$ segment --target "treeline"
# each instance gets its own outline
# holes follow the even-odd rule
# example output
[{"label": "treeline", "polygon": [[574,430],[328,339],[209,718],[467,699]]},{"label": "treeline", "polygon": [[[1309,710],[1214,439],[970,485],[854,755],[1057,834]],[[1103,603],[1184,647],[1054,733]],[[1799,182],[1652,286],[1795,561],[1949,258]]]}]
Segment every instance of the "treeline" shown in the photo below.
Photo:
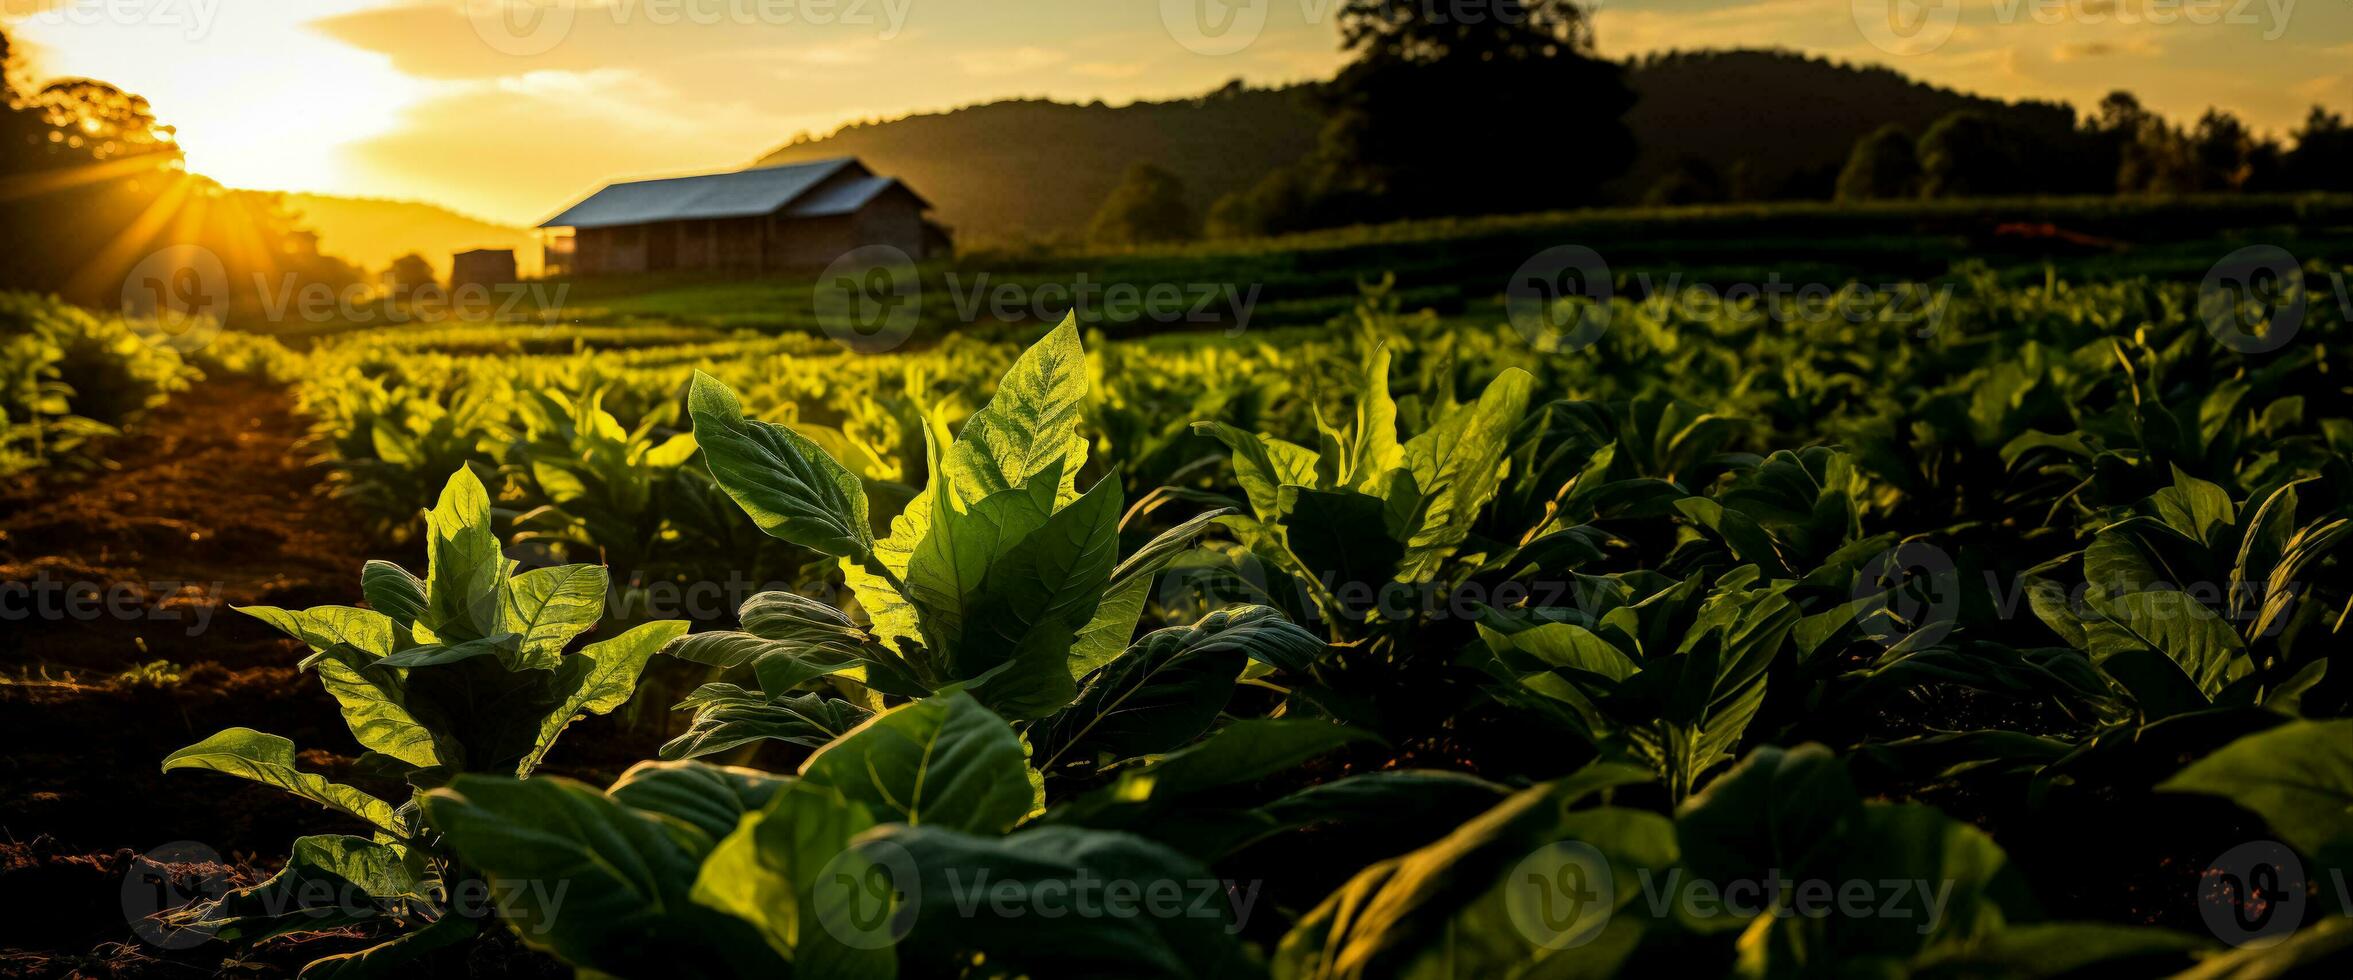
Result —
[{"label": "treeline", "polygon": [[[1416,0],[1343,0],[1336,11],[1343,47],[1356,56],[1333,80],[1303,91],[1323,120],[1313,149],[1241,190],[1190,187],[1157,161],[1133,164],[1086,229],[1091,243],[1116,246],[1208,237],[1245,237],[1410,219],[1539,212],[1597,204],[1667,205],[1792,200],[2353,190],[2353,132],[2342,117],[2318,107],[2284,139],[2256,133],[2229,111],[2215,109],[2186,126],[2168,121],[2124,91],[2110,95],[2085,119],[2063,102],[2006,103],[1925,85],[1884,68],[1847,65],[1776,51],[1695,52],[1657,56],[1622,65],[1598,58],[1585,9],[1555,0],[1475,0],[1440,11]],[[1206,209],[1187,205],[1214,194]]]},{"label": "treeline", "polygon": [[2286,141],[2256,133],[2227,110],[2210,109],[2191,125],[2180,126],[2145,108],[2132,94],[2118,91],[2103,99],[2096,112],[2077,125],[2070,114],[2064,125],[2035,125],[2036,118],[1966,110],[1950,113],[1916,135],[1892,124],[1858,140],[1838,179],[1834,194],[1841,200],[2040,194],[2171,194],[2231,192],[2353,191],[2353,131],[2344,118],[2317,105]]},{"label": "treeline", "polygon": [[91,308],[206,312],[228,317],[264,308],[268,295],[322,283],[338,290],[361,281],[361,270],[317,251],[316,242],[275,192],[233,191],[187,171],[174,128],[157,121],[146,98],[101,81],[71,77],[36,86],[24,81],[5,34],[0,32],[0,256],[0,289],[49,293]]}]

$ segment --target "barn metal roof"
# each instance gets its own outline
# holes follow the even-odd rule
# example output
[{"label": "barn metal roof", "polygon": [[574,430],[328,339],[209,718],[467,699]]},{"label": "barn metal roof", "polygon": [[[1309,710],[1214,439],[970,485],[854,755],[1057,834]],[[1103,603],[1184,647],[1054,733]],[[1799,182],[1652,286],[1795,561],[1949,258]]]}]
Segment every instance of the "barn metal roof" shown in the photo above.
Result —
[{"label": "barn metal roof", "polygon": [[[603,227],[665,221],[756,216],[777,212],[845,168],[861,167],[853,157],[838,158],[712,174],[611,183],[543,223],[539,227]],[[851,182],[851,187],[861,187],[874,177]],[[838,196],[829,188],[827,199]]]},{"label": "barn metal roof", "polygon": [[792,217],[822,217],[848,214],[856,211],[893,186],[903,186],[898,178],[870,175],[838,183],[815,192],[793,203],[786,214]]}]

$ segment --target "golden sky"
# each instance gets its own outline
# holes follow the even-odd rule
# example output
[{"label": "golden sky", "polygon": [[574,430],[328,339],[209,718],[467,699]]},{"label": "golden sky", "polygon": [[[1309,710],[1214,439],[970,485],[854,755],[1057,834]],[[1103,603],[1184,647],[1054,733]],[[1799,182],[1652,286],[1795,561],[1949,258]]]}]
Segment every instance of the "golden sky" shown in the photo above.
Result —
[{"label": "golden sky", "polygon": [[[0,0],[0,11],[35,75],[98,77],[149,97],[162,120],[177,126],[192,170],[238,186],[431,201],[497,221],[532,224],[610,178],[740,166],[795,134],[855,121],[1020,96],[1115,102],[1196,94],[1236,77],[1267,83],[1328,76],[1341,60],[1331,16],[1336,0],[153,0]],[[1602,0],[1595,17],[1600,45],[1611,56],[1705,47],[1780,46],[1852,61],[1879,62],[1937,84],[2008,98],[2058,98],[2086,107],[2119,86],[2176,118],[2222,104],[2264,129],[2285,131],[2315,102],[2353,110],[2353,1],[2330,0]]]}]

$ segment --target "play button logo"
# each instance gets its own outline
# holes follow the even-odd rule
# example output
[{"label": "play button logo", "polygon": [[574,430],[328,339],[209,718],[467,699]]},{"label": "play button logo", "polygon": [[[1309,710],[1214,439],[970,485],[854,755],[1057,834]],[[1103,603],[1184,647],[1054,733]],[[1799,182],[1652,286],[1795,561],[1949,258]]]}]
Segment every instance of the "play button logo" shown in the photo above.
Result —
[{"label": "play button logo", "polygon": [[1851,0],[1851,10],[1854,22],[1866,40],[1882,50],[1895,55],[1915,55],[1928,53],[1940,47],[1954,32],[1959,12],[1959,0]]}]

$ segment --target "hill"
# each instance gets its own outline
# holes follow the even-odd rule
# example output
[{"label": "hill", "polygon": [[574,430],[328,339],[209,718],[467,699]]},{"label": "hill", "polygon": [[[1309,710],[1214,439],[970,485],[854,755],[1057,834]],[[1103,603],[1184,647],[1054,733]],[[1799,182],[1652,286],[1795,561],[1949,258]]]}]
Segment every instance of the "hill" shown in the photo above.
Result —
[{"label": "hill", "polygon": [[529,230],[480,220],[434,205],[416,202],[295,193],[284,194],[285,205],[319,236],[320,251],[355,263],[372,272],[382,270],[400,255],[415,251],[430,261],[439,275],[447,275],[452,253],[474,248],[513,248],[523,275],[538,273],[541,251]]},{"label": "hill", "polygon": [[954,229],[961,245],[996,244],[1076,235],[1133,162],[1153,161],[1183,180],[1192,206],[1201,213],[1221,195],[1252,183],[1270,169],[1305,155],[1314,145],[1321,119],[1307,100],[1307,86],[1255,89],[1235,83],[1196,99],[1109,106],[1099,102],[1083,105],[1042,100],[1012,100],[846,127],[826,137],[786,145],[760,159],[761,166],[843,155],[857,156],[879,173],[902,177],[936,206],[938,220]]},{"label": "hill", "polygon": [[[1255,90],[1233,83],[1201,98],[1117,106],[1032,100],[1006,101],[849,126],[825,137],[796,141],[764,156],[761,165],[854,154],[881,172],[903,177],[929,198],[966,246],[1076,236],[1131,162],[1148,159],[1178,174],[1198,210],[1312,150],[1322,121],[1312,102],[1313,84]],[[1641,152],[1631,169],[1606,190],[1611,202],[1634,204],[1657,179],[1686,158],[1702,160],[1728,174],[1739,163],[1752,194],[1773,197],[1825,197],[1855,140],[1889,122],[1917,132],[1947,112],[1970,107],[2002,112],[2065,112],[2064,106],[2008,104],[1929,85],[1883,67],[1849,65],[1775,49],[1664,54],[1628,64],[1628,80],[1639,98],[1628,119]]]},{"label": "hill", "polygon": [[2052,103],[2008,103],[1925,84],[1886,67],[1847,64],[1779,50],[1730,50],[1672,53],[1639,60],[1629,66],[1629,81],[1639,98],[1627,117],[1638,147],[1637,161],[1611,187],[1610,198],[1630,203],[1682,160],[1705,161],[1727,176],[1741,166],[1748,196],[1768,198],[1829,198],[1837,175],[1856,141],[1886,124],[1897,124],[1916,136],[1941,116],[1964,109],[2051,118],[2071,127],[2072,110]]}]

